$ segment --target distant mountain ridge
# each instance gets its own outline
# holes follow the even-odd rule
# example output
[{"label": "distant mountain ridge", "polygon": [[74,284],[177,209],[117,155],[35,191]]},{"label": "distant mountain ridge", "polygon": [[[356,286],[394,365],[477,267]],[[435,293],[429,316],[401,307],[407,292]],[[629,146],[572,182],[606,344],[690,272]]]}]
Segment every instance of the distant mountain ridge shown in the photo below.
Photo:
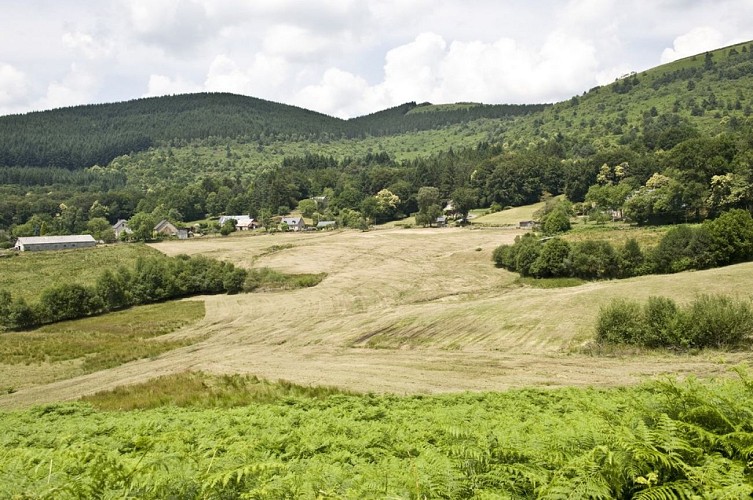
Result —
[{"label": "distant mountain ridge", "polygon": [[464,109],[438,109],[430,113],[408,114],[419,105],[409,103],[362,117],[345,120],[298,107],[250,97],[226,93],[199,93],[137,99],[120,103],[86,105],[0,117],[0,166],[59,167],[69,169],[85,168],[96,164],[105,165],[117,156],[147,149],[154,145],[169,142],[179,145],[196,139],[219,138],[242,138],[253,140],[266,136],[293,138],[355,138],[367,135],[378,136],[425,130],[482,118],[501,118],[534,112],[542,109],[542,105],[478,105]]},{"label": "distant mountain ridge", "polygon": [[[488,140],[513,148],[524,148],[562,136],[568,137],[583,150],[574,155],[588,154],[588,148],[595,143],[627,144],[642,141],[645,147],[667,149],[694,133],[717,133],[744,123],[753,113],[753,43],[745,42],[683,59],[638,73],[632,72],[608,85],[597,87],[560,103],[525,105],[460,103],[435,105],[411,102],[363,116],[346,120],[294,106],[228,93],[204,93],[145,98],[118,103],[88,105],[0,117],[0,167],[54,167],[77,170],[96,165],[105,166],[118,156],[166,145],[181,147],[198,141],[270,144],[275,141],[309,141],[313,144],[334,140],[407,135],[467,123],[490,123]],[[445,149],[454,147],[449,139]]]}]

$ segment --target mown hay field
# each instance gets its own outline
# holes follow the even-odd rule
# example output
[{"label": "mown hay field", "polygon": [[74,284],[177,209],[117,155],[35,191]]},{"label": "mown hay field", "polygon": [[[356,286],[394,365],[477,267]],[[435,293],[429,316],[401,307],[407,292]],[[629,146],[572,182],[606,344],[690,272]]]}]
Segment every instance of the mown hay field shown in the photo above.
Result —
[{"label": "mown hay field", "polygon": [[227,260],[246,268],[268,267],[286,273],[326,273],[326,278],[316,287],[287,291],[205,297],[206,311],[204,319],[163,337],[167,340],[202,338],[200,342],[126,365],[0,396],[0,408],[68,399],[189,369],[219,374],[244,373],[306,385],[324,385],[349,390],[416,394],[470,390],[502,390],[513,387],[602,386],[629,384],[663,374],[707,376],[729,374],[729,364],[750,362],[750,353],[629,353],[594,356],[581,348],[593,338],[593,326],[599,307],[616,297],[644,299],[651,295],[665,295],[683,303],[702,293],[724,293],[743,296],[753,289],[753,263],[706,271],[588,283],[576,287],[547,289],[516,284],[517,275],[493,267],[490,254],[497,245],[512,242],[519,231],[507,229],[428,228],[274,234],[234,234],[229,237],[162,242],[153,247],[167,254],[205,255]]}]

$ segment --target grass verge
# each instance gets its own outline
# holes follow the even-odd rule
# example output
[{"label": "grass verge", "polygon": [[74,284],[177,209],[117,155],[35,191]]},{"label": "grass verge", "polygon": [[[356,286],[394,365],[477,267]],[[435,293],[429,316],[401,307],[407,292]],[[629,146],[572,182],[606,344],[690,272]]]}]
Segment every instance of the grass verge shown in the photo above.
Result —
[{"label": "grass verge", "polygon": [[156,378],[141,384],[126,386],[84,397],[82,401],[89,403],[100,410],[111,411],[117,410],[124,411],[171,406],[199,408],[227,408],[250,405],[256,403],[271,403],[291,398],[322,399],[332,395],[347,393],[340,389],[322,386],[303,386],[284,381],[272,382],[249,375],[213,375],[202,372],[185,372]]}]

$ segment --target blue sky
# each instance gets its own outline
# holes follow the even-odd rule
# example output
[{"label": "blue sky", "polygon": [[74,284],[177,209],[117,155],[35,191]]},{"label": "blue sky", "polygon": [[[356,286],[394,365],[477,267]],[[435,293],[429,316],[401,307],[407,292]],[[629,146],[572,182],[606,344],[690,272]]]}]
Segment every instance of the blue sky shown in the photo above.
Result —
[{"label": "blue sky", "polygon": [[201,91],[226,91],[297,105],[340,117],[362,115],[409,101],[430,102],[538,103],[563,100],[631,71],[639,71],[681,57],[753,38],[753,0],[538,0],[100,0],[3,0],[0,4],[0,115],[82,104],[119,101],[148,96]]}]

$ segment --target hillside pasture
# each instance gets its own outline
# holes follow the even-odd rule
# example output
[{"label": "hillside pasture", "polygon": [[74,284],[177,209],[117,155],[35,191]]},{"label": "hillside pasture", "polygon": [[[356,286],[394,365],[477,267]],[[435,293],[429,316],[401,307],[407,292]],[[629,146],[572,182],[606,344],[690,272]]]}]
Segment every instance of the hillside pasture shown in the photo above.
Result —
[{"label": "hillside pasture", "polygon": [[471,219],[471,223],[475,225],[496,226],[517,226],[522,221],[532,220],[536,212],[544,208],[545,202],[540,202],[534,204],[509,208],[501,211],[479,216]]},{"label": "hillside pasture", "polygon": [[154,256],[157,252],[148,246],[141,244],[117,244],[80,249],[55,251],[13,253],[10,257],[0,259],[0,289],[4,289],[12,293],[14,297],[20,297],[29,302],[36,302],[45,288],[63,283],[74,283],[92,286],[105,268],[116,269],[119,264],[131,268],[139,257]]},{"label": "hillside pasture", "polygon": [[442,228],[261,235],[162,242],[152,246],[167,254],[211,255],[250,269],[266,267],[287,273],[326,273],[326,278],[316,287],[289,291],[205,297],[205,318],[170,335],[170,339],[204,339],[187,347],[175,349],[151,359],[136,361],[108,370],[23,390],[0,397],[0,408],[69,399],[189,369],[218,374],[242,373],[305,385],[326,385],[354,391],[425,393],[471,390],[501,390],[513,387],[604,386],[628,384],[663,374],[711,376],[729,373],[729,364],[751,361],[750,352],[686,354],[658,353],[613,353],[608,357],[589,354],[582,349],[593,337],[593,326],[599,307],[617,297],[645,300],[649,295],[665,295],[683,304],[701,293],[743,294],[753,288],[753,263],[705,271],[589,283],[575,287],[548,289],[520,285],[515,274],[493,267],[490,254],[498,244],[512,242],[518,230]]}]

